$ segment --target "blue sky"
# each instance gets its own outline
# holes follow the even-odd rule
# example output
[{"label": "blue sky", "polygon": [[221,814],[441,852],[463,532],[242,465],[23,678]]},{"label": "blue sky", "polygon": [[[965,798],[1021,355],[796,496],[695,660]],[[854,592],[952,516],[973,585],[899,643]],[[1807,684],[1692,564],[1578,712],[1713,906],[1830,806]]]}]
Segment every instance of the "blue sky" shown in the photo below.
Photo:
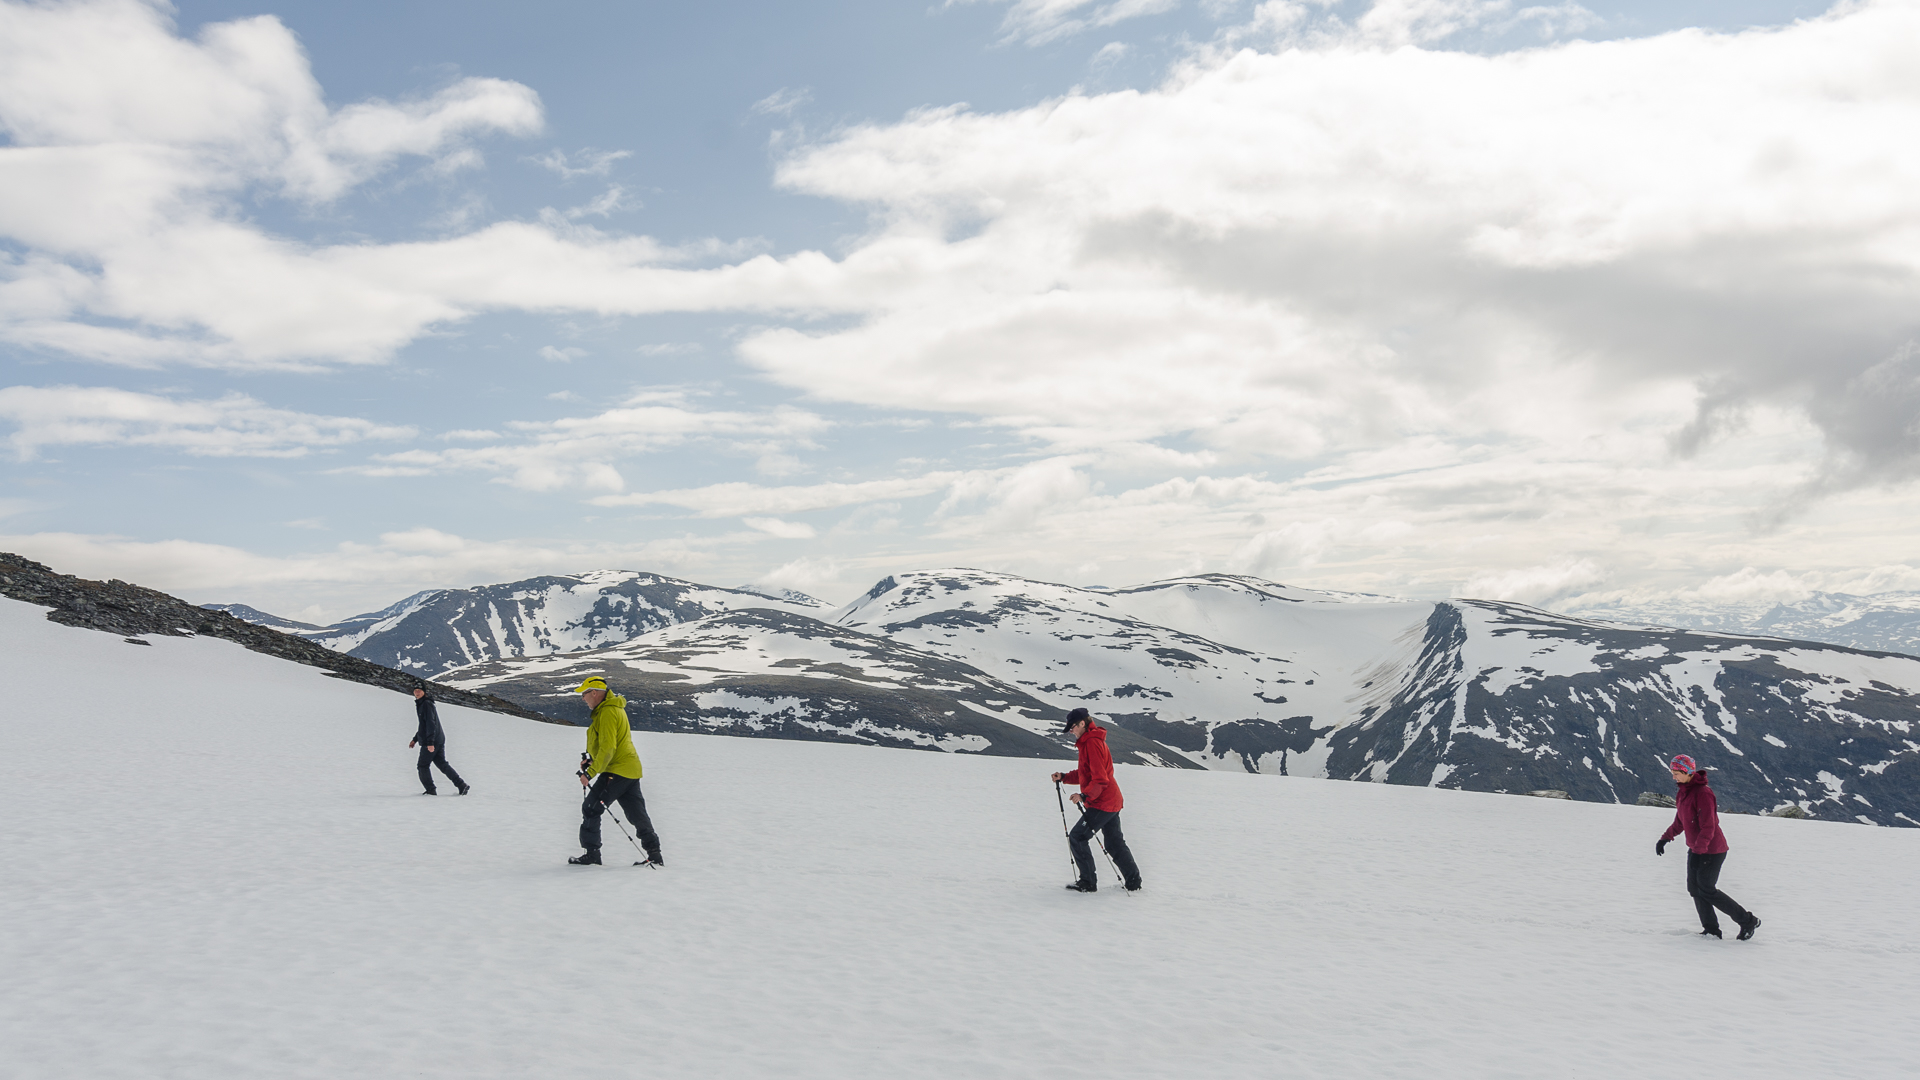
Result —
[{"label": "blue sky", "polygon": [[959,563],[1090,585],[1213,570],[1413,596],[1493,595],[1565,606],[1920,587],[1905,537],[1916,461],[1916,158],[1886,134],[1913,119],[1915,5],[1885,1],[1839,12],[1786,3],[1511,4],[1493,0],[1385,0],[1372,4],[1037,0],[935,4],[200,4],[3,4],[0,182],[0,430],[8,439],[0,543],[57,567],[317,619],[339,618],[420,589],[610,566],[796,587],[839,601],[891,571]]}]

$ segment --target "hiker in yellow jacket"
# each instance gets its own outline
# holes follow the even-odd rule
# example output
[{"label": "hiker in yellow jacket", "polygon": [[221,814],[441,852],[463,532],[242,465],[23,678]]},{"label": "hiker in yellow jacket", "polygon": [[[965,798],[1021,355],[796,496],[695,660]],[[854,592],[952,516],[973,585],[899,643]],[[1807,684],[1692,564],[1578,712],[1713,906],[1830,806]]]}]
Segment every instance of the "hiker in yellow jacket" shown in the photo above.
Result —
[{"label": "hiker in yellow jacket", "polygon": [[579,838],[585,854],[568,859],[574,865],[601,865],[601,815],[617,800],[636,833],[652,865],[664,866],[659,839],[649,820],[639,784],[643,768],[633,744],[623,696],[610,693],[604,678],[590,677],[577,689],[592,713],[587,733],[587,759],[580,780],[587,789]]}]

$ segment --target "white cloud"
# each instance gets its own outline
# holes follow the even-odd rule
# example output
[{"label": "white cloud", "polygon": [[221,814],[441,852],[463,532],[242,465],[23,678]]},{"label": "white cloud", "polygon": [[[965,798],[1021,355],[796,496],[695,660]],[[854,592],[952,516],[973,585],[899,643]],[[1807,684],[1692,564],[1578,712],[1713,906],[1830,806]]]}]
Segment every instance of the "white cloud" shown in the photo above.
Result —
[{"label": "white cloud", "polygon": [[[0,0],[0,121],[12,143],[0,148],[0,235],[15,253],[0,255],[0,342],[127,365],[195,364],[247,368],[379,362],[432,327],[495,309],[633,314],[652,311],[846,309],[853,299],[831,295],[833,265],[822,255],[749,259],[751,245],[699,243],[683,250],[582,227],[557,210],[536,223],[502,222],[446,240],[314,246],[264,232],[244,210],[246,199],[277,195],[305,202],[333,200],[409,154],[464,168],[480,161],[465,139],[485,135],[529,135],[541,128],[540,103],[530,88],[494,79],[470,77],[414,102],[369,101],[329,110],[294,36],[271,16],[210,26],[194,41],[177,36],[164,8],[131,0],[91,0],[55,6]],[[577,175],[602,175],[622,153],[583,153],[584,165],[549,156],[548,166]],[[576,211],[575,218],[610,214],[629,202],[616,186]],[[699,273],[664,268],[687,258],[737,258],[745,262]]]},{"label": "white cloud", "polygon": [[812,96],[810,88],[783,88],[754,103],[749,111],[759,115],[790,116],[793,112],[811,101]]},{"label": "white cloud", "polygon": [[[431,242],[308,246],[263,232],[235,208],[262,194],[325,200],[410,155],[450,167],[473,160],[472,138],[534,131],[538,99],[514,84],[470,81],[415,102],[328,109],[291,35],[270,18],[224,25],[186,42],[155,6],[101,2],[52,7],[0,2],[0,235],[0,340],[130,364],[310,365],[378,362],[430,329],[497,309],[603,315],[746,310],[774,315],[741,341],[741,357],[822,409],[848,402],[1011,432],[1038,461],[1022,467],[790,487],[743,483],[628,494],[622,458],[700,438],[780,472],[823,416],[709,413],[665,402],[653,420],[614,415],[518,428],[485,444],[386,456],[367,467],[392,472],[476,471],[532,489],[598,489],[602,505],[679,506],[704,517],[766,517],[940,494],[942,509],[923,526],[971,562],[1044,568],[1056,549],[1104,569],[1250,566],[1433,596],[1532,567],[1592,564],[1621,586],[1681,588],[1749,566],[1831,574],[1842,564],[1903,566],[1920,444],[1909,422],[1920,391],[1920,144],[1899,134],[1920,127],[1920,3],[1876,0],[1777,30],[1554,45],[1494,56],[1429,47],[1438,35],[1581,17],[1579,8],[1391,0],[1337,25],[1328,6],[1262,5],[1261,26],[1285,47],[1201,49],[1159,86],[983,115],[952,107],[843,130],[780,163],[782,186],[873,210],[873,229],[838,257],[808,251],[777,257],[717,242],[673,248],[550,213]],[[1153,5],[1036,0],[1007,8],[1023,40],[1143,13]],[[616,157],[560,156],[546,165],[562,177],[608,176]],[[1817,535],[1790,511],[1827,499]]]},{"label": "white cloud", "polygon": [[543,347],[538,351],[541,358],[550,362],[561,363],[567,363],[590,354],[585,350],[575,347],[559,347],[548,345]]},{"label": "white cloud", "polygon": [[[1519,15],[1505,4],[1387,3],[1368,9],[1374,31],[1296,42],[1288,51],[1203,54],[1153,92],[1078,96],[992,116],[947,109],[853,130],[784,161],[779,180],[793,190],[872,205],[886,226],[841,263],[850,288],[881,264],[897,275],[863,320],[840,330],[773,328],[745,339],[741,355],[780,381],[832,400],[978,416],[1067,450],[1178,439],[1238,460],[1323,460],[1398,444],[1457,450],[1515,439],[1544,439],[1558,457],[1623,431],[1678,431],[1702,408],[1785,407],[1812,418],[1836,446],[1898,468],[1835,466],[1813,495],[1920,473],[1920,447],[1868,414],[1868,401],[1905,401],[1916,363],[1900,350],[1920,329],[1920,145],[1888,135],[1920,124],[1912,54],[1920,47],[1920,4],[1883,0],[1778,30],[1570,44],[1494,56],[1379,45],[1428,26]],[[1085,4],[1015,9],[1069,15]]]},{"label": "white cloud", "polygon": [[1605,580],[1606,573],[1589,559],[1570,559],[1544,565],[1500,570],[1478,574],[1468,579],[1455,595],[1471,598],[1512,601],[1536,606],[1547,606],[1565,598],[1586,592]]},{"label": "white cloud", "polygon": [[604,507],[660,505],[676,506],[696,512],[700,517],[721,518],[760,514],[788,514],[850,506],[885,500],[929,495],[948,488],[968,475],[961,472],[937,472],[915,477],[795,486],[769,487],[741,482],[728,482],[695,489],[667,490],[595,497],[592,503]]},{"label": "white cloud", "polygon": [[120,536],[61,533],[0,535],[0,549],[20,553],[62,572],[90,578],[120,577],[197,602],[244,602],[271,612],[305,611],[309,620],[327,622],[386,605],[423,588],[456,587],[602,568],[639,568],[697,578],[721,568],[717,553],[764,536],[756,533],[702,540],[681,537],[649,541],[590,538],[529,538],[487,541],[422,527],[384,533],[372,542],[343,542],[330,548],[280,557],[265,556],[242,548],[182,540],[144,541]]},{"label": "white cloud", "polygon": [[748,517],[741,520],[749,527],[779,538],[788,539],[812,539],[816,534],[815,528],[805,523],[789,522],[777,518],[759,517]]},{"label": "white cloud", "polygon": [[624,150],[607,152],[584,149],[574,155],[555,149],[530,160],[569,180],[584,176],[605,177],[609,174],[615,162],[631,157],[633,153]]},{"label": "white cloud", "polygon": [[1070,36],[1092,28],[1109,26],[1134,18],[1171,11],[1179,7],[1180,0],[947,0],[947,4],[985,2],[1010,4],[1010,8],[1002,23],[1001,30],[1006,41],[1020,41],[1030,45],[1041,45]]},{"label": "white cloud", "polygon": [[[765,454],[767,446],[804,446],[831,425],[817,414],[787,406],[754,412],[698,409],[680,393],[655,391],[634,395],[617,407],[593,415],[542,422],[520,421],[508,425],[518,438],[486,446],[412,450],[373,455],[367,463],[340,468],[336,472],[376,477],[433,475],[467,471],[491,473],[496,482],[531,491],[553,491],[572,488],[617,492],[625,490],[625,480],[617,465],[624,459],[697,441],[709,441],[724,447]],[[564,391],[548,397],[572,401],[575,396]]]},{"label": "white cloud", "polygon": [[16,426],[7,441],[20,461],[33,460],[44,448],[68,445],[159,447],[201,456],[300,457],[317,450],[370,441],[410,439],[417,433],[413,427],[381,424],[359,418],[324,416],[274,408],[236,392],[211,400],[187,400],[110,388],[65,386],[47,387],[14,386],[0,389],[0,418]]},{"label": "white cloud", "polygon": [[790,589],[825,599],[821,592],[832,588],[836,593],[842,584],[843,567],[834,560],[803,557],[778,566],[758,576],[751,584],[764,587]]}]

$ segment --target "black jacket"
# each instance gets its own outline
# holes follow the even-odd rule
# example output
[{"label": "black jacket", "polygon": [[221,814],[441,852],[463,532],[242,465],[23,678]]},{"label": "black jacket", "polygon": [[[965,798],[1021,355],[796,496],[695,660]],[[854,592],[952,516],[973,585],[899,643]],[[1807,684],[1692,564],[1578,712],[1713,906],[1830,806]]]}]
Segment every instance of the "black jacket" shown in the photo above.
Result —
[{"label": "black jacket", "polygon": [[415,699],[418,727],[414,740],[422,746],[444,747],[444,733],[437,712],[434,697],[430,693]]}]

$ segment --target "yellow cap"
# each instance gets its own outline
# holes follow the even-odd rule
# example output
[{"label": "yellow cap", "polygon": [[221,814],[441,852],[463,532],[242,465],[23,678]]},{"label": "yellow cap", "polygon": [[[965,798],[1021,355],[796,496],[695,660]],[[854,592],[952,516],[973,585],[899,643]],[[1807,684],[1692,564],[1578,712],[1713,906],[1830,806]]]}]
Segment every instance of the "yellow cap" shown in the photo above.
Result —
[{"label": "yellow cap", "polygon": [[583,693],[593,690],[607,691],[609,687],[604,679],[596,676],[587,678],[573,693]]}]

